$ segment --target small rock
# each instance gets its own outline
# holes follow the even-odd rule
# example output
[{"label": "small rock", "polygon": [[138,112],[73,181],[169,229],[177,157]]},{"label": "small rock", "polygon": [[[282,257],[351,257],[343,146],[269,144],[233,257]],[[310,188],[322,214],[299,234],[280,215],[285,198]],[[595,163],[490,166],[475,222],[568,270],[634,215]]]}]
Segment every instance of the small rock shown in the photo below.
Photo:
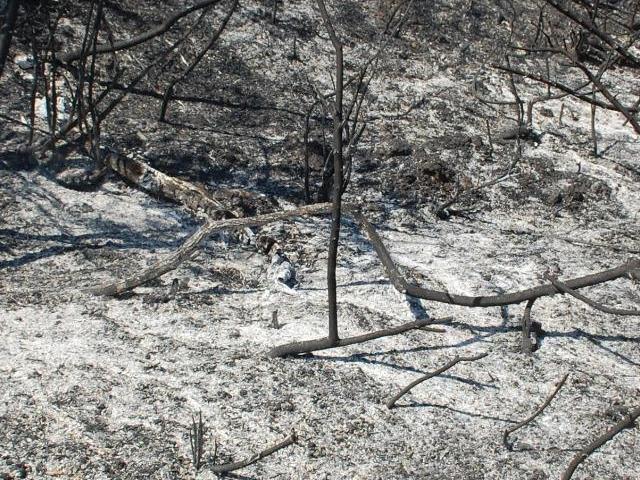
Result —
[{"label": "small rock", "polygon": [[34,62],[33,57],[25,55],[26,54],[17,54],[14,59],[14,63],[19,67],[24,70],[28,70],[33,68],[34,64]]}]

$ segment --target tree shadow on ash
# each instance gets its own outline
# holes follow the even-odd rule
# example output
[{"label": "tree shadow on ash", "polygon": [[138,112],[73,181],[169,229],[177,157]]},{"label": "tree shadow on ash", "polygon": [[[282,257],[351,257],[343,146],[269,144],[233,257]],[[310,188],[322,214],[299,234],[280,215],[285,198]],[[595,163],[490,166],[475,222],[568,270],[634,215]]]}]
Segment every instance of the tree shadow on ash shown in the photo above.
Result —
[{"label": "tree shadow on ash", "polygon": [[621,353],[614,350],[609,346],[602,343],[605,342],[623,342],[636,343],[640,344],[640,337],[630,337],[623,335],[611,335],[591,334],[581,329],[577,328],[570,332],[545,332],[545,337],[550,337],[569,338],[578,340],[584,338],[606,352],[625,362],[635,366],[640,366],[640,361],[636,361]]},{"label": "tree shadow on ash", "polygon": [[[37,250],[22,253],[14,258],[0,261],[0,270],[8,268],[18,268],[39,260],[75,251],[108,249],[113,250],[142,249],[175,249],[184,242],[183,237],[175,238],[176,230],[171,228],[161,228],[154,223],[150,223],[147,230],[140,232],[131,230],[118,223],[103,220],[95,223],[96,229],[92,233],[73,235],[67,233],[47,235],[21,232],[13,229],[0,229],[0,241],[3,246],[0,251],[10,252],[14,249],[31,249],[41,243],[56,243],[56,245],[49,245]],[[159,238],[166,233],[166,240]]]},{"label": "tree shadow on ash", "polygon": [[[392,354],[398,354],[415,353],[458,348],[475,344],[479,342],[484,342],[489,338],[499,333],[520,332],[522,328],[518,325],[508,325],[504,322],[498,326],[483,326],[473,325],[463,322],[455,321],[447,324],[450,326],[465,328],[474,333],[473,337],[454,344],[421,346],[402,350],[396,349],[367,353],[361,355],[374,356],[380,356]],[[600,348],[622,360],[632,365],[639,366],[640,362],[634,360],[614,350],[602,342],[628,342],[640,344],[640,337],[631,337],[623,335],[613,335],[591,334],[577,328],[572,331],[564,332],[544,331],[539,338],[541,345],[539,348],[543,348],[542,344],[545,338],[564,338],[578,340],[584,338]],[[478,332],[486,332],[485,335]]]},{"label": "tree shadow on ash", "polygon": [[[364,353],[360,353],[345,357],[337,356],[307,354],[300,357],[309,360],[342,362],[343,363],[360,363],[383,366],[397,370],[425,375],[430,372],[408,365],[402,365],[388,361],[382,360],[378,360],[367,358],[370,354]],[[497,386],[484,383],[455,375],[448,374],[444,374],[437,377],[449,380],[459,382],[464,384],[482,389],[487,388],[497,389]]]},{"label": "tree shadow on ash", "polygon": [[443,405],[425,402],[420,403],[418,402],[411,402],[404,404],[396,404],[394,408],[435,408],[447,410],[456,413],[477,418],[479,418],[511,424],[517,424],[519,421],[494,416],[481,414],[476,412],[471,412],[458,409],[447,405]]},{"label": "tree shadow on ash", "polygon": [[[496,334],[512,332],[521,330],[519,326],[510,326],[503,323],[497,326],[478,326],[456,321],[446,322],[445,326],[458,327],[462,327],[472,332],[474,336],[456,343],[445,345],[426,345],[404,349],[394,349],[383,351],[372,352],[363,354],[369,356],[380,356],[394,354],[416,353],[441,350],[452,349],[469,346],[481,342],[485,342]],[[436,321],[434,325],[439,325]]]}]

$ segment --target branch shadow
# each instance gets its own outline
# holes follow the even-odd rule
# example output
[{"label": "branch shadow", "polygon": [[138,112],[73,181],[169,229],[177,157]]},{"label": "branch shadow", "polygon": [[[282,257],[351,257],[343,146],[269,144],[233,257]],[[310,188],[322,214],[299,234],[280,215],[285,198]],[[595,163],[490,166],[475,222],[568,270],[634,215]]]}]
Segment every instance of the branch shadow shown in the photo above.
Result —
[{"label": "branch shadow", "polygon": [[447,405],[443,405],[425,402],[419,403],[415,402],[404,404],[396,404],[393,408],[436,408],[450,411],[456,413],[482,419],[496,421],[509,424],[517,424],[519,421],[494,416],[481,414],[476,412],[471,412],[455,408]]},{"label": "branch shadow", "polygon": [[[366,357],[371,354],[363,353],[359,353],[349,356],[330,356],[309,354],[300,357],[313,361],[329,361],[345,363],[361,363],[373,365],[378,365],[401,371],[416,373],[426,375],[428,371],[407,365],[402,365],[384,360],[370,359]],[[484,383],[455,375],[447,374],[443,374],[438,377],[462,383],[482,389],[488,388],[497,389],[497,386]]]},{"label": "branch shadow", "polygon": [[[18,268],[39,260],[75,251],[107,249],[118,250],[149,248],[148,249],[164,248],[173,249],[179,246],[185,240],[181,238],[175,239],[175,229],[164,229],[151,225],[146,232],[135,232],[118,223],[102,221],[96,231],[87,234],[73,235],[65,233],[48,235],[27,233],[11,229],[0,229],[0,241],[4,247],[1,249],[10,253],[12,248],[21,248],[40,243],[51,242],[60,244],[44,247],[40,250],[23,253],[13,258],[5,260],[0,260],[0,270],[10,268]],[[168,233],[168,239],[164,240],[157,238],[163,233]],[[10,245],[18,242],[17,246],[7,247]]]}]

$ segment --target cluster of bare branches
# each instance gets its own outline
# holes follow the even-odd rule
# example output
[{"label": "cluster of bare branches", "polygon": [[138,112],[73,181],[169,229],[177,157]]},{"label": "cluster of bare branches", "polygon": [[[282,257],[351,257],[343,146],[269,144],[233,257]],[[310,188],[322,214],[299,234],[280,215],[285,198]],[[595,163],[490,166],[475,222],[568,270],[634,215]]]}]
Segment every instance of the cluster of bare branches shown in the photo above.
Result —
[{"label": "cluster of bare branches", "polygon": [[[60,143],[76,141],[99,165],[97,176],[109,169],[148,191],[180,203],[206,220],[180,247],[150,267],[129,277],[87,290],[96,295],[118,295],[165,274],[193,256],[204,240],[216,231],[244,228],[303,216],[332,214],[327,263],[328,320],[327,337],[278,346],[267,353],[271,357],[284,357],[357,344],[413,330],[440,332],[443,321],[426,319],[352,337],[340,338],[336,270],[343,214],[351,216],[367,236],[393,287],[399,292],[415,299],[472,308],[525,304],[522,320],[522,353],[530,354],[534,347],[531,338],[533,305],[539,298],[566,294],[609,315],[640,315],[639,310],[608,307],[576,291],[620,279],[640,280],[640,259],[634,259],[610,269],[567,280],[548,277],[548,283],[515,292],[485,296],[460,295],[416,285],[402,274],[362,206],[341,201],[350,183],[356,149],[367,126],[363,114],[369,88],[386,41],[351,77],[345,72],[344,41],[323,0],[316,0],[316,5],[334,52],[333,91],[325,92],[312,80],[314,100],[305,117],[305,207],[246,218],[219,219],[215,213],[227,208],[215,194],[182,180],[173,178],[119,152],[101,146],[101,124],[128,95],[133,93],[150,71],[163,68],[175,59],[181,45],[222,0],[203,0],[174,13],[157,26],[128,39],[116,41],[104,12],[104,0],[93,0],[86,16],[81,47],[61,53],[55,39],[58,17],[43,9],[47,38],[32,33],[33,83],[29,142],[39,154],[56,149]],[[518,49],[545,63],[544,74],[532,73],[523,66],[514,66],[511,59],[496,67],[508,72],[514,100],[506,103],[515,107],[518,116],[517,137],[520,160],[520,138],[532,128],[534,107],[537,103],[570,95],[591,104],[595,153],[597,149],[594,120],[596,107],[620,112],[636,132],[640,134],[639,103],[629,92],[614,90],[620,87],[610,80],[615,65],[640,69],[640,60],[635,52],[639,38],[637,24],[638,10],[607,9],[598,2],[546,0],[540,10],[532,44]],[[117,53],[153,40],[196,12],[200,14],[181,37],[164,49],[154,60],[122,85],[124,71],[118,67]],[[322,128],[326,122],[332,125],[332,140],[323,144],[323,193],[331,193],[331,202],[312,204],[309,167],[309,140],[312,114],[319,106],[322,112]],[[177,85],[187,79],[220,39],[238,6],[238,0],[230,0],[219,24],[181,73],[169,80],[161,100],[159,119],[164,122]],[[562,478],[568,479],[586,456],[638,419],[640,408],[635,409],[614,427],[589,445],[573,460]],[[386,402],[389,410],[411,389],[461,363],[482,360],[488,353],[469,356],[458,356],[443,366],[411,383]],[[16,21],[19,1],[9,1],[0,34],[0,75],[4,65]],[[395,2],[383,32],[387,39],[399,36],[414,0]],[[211,467],[214,473],[222,473],[243,468],[297,441],[294,433],[281,442],[244,461]],[[547,94],[524,102],[519,95],[513,78],[518,74],[549,86]],[[195,470],[201,468],[205,429],[201,416],[192,423],[191,444]],[[504,445],[512,449],[507,437],[534,420],[553,400],[567,380],[566,374],[546,401],[530,417],[504,432]],[[586,79],[577,85],[567,85],[557,72],[564,67],[580,71]],[[39,94],[47,104],[46,131],[36,125],[35,102]],[[62,122],[58,109],[61,84],[71,95],[71,108]],[[515,162],[503,174],[465,193],[492,186],[511,175]],[[437,210],[443,212],[462,197],[460,192]],[[274,0],[271,22],[276,23],[279,2]],[[35,141],[35,132],[43,134]]]},{"label": "cluster of bare branches", "polygon": [[[591,105],[591,121],[594,155],[598,154],[595,117],[597,108],[619,112],[631,126],[636,133],[640,134],[640,121],[639,113],[640,96],[624,78],[615,71],[615,67],[620,66],[635,70],[640,69],[640,59],[635,52],[640,42],[638,22],[639,1],[621,2],[543,0],[540,4],[537,23],[533,25],[519,25],[523,38],[521,42],[513,45],[514,57],[520,58],[519,65],[514,65],[510,62],[494,65],[500,70],[533,80],[547,87],[547,94],[535,102],[559,98],[569,95]],[[583,77],[581,81],[568,83],[564,78],[575,77],[576,72]],[[529,103],[528,116],[530,122],[533,103]],[[528,31],[533,27],[535,34]]]},{"label": "cluster of bare branches", "polygon": [[[65,45],[60,42],[57,29],[66,3],[55,8],[45,3],[36,5],[30,22],[19,33],[23,42],[31,45],[30,63],[33,73],[31,100],[29,145],[36,156],[45,156],[62,145],[73,146],[94,161],[97,166],[91,179],[82,186],[91,186],[101,178],[105,171],[100,145],[101,125],[129,94],[144,94],[144,90],[137,87],[156,70],[163,77],[167,68],[180,55],[181,47],[203,23],[205,17],[213,15],[212,10],[222,0],[202,0],[170,15],[160,24],[128,39],[116,40],[106,14],[104,0],[93,0],[88,5],[80,47],[65,51]],[[151,62],[132,75],[121,66],[118,55],[141,44],[160,38],[181,21],[187,21],[196,13],[200,13],[184,30],[184,34],[159,52]],[[160,120],[165,120],[168,105],[173,98],[176,85],[186,79],[219,40],[238,4],[236,0],[231,0],[226,13],[206,44],[194,57],[185,70],[169,80],[165,92],[161,95]],[[0,33],[0,58],[4,64],[15,27],[20,1],[10,2]],[[41,98],[46,107],[46,125],[43,129],[37,122],[36,101]],[[15,119],[7,118],[7,120],[22,123]]]}]

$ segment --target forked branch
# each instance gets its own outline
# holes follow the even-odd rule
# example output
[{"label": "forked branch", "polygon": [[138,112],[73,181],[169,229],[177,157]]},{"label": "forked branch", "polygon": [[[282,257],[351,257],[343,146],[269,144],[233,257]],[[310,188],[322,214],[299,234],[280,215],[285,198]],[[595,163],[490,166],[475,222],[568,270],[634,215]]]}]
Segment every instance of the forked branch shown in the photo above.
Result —
[{"label": "forked branch", "polygon": [[127,278],[118,281],[87,289],[87,292],[96,295],[104,295],[109,296],[121,294],[158,277],[176,268],[184,261],[191,257],[203,241],[214,232],[239,228],[262,225],[277,221],[299,216],[325,214],[331,212],[331,204],[325,203],[298,208],[293,210],[261,215],[247,218],[237,218],[218,221],[209,221],[202,226],[175,251],[162,258],[150,267]]},{"label": "forked branch", "polygon": [[620,309],[606,306],[591,299],[577,292],[556,278],[546,274],[546,277],[558,290],[571,296],[585,303],[595,309],[604,313],[616,315],[629,316],[640,316],[640,310],[634,310]]},{"label": "forked branch", "polygon": [[338,339],[336,343],[328,338],[324,338],[306,341],[296,342],[279,346],[272,349],[267,355],[272,358],[289,356],[352,345],[362,343],[380,338],[397,335],[413,330],[422,329],[420,330],[442,333],[441,329],[429,326],[438,321],[429,319],[425,320],[419,320],[407,323],[394,327],[352,337]]},{"label": "forked branch", "polygon": [[[134,37],[111,44],[99,45],[91,55],[95,55],[114,52],[132,47],[141,44],[158,36],[166,32],[177,22],[182,18],[197,10],[219,3],[220,0],[203,0],[191,6],[176,13],[163,22],[159,25]],[[63,62],[68,63],[80,59],[83,55],[82,49],[78,49],[61,55],[57,59]]]},{"label": "forked branch", "polygon": [[[354,215],[363,228],[382,263],[392,283],[396,289],[411,296],[427,300],[467,307],[478,307],[482,308],[516,304],[546,296],[552,296],[558,294],[559,290],[551,283],[512,293],[488,296],[471,296],[452,294],[448,292],[434,290],[417,286],[409,283],[398,270],[389,253],[375,229],[361,213],[357,212]],[[635,278],[640,277],[640,259],[633,259],[615,268],[565,281],[568,288],[577,289],[596,285],[624,277]]]}]

